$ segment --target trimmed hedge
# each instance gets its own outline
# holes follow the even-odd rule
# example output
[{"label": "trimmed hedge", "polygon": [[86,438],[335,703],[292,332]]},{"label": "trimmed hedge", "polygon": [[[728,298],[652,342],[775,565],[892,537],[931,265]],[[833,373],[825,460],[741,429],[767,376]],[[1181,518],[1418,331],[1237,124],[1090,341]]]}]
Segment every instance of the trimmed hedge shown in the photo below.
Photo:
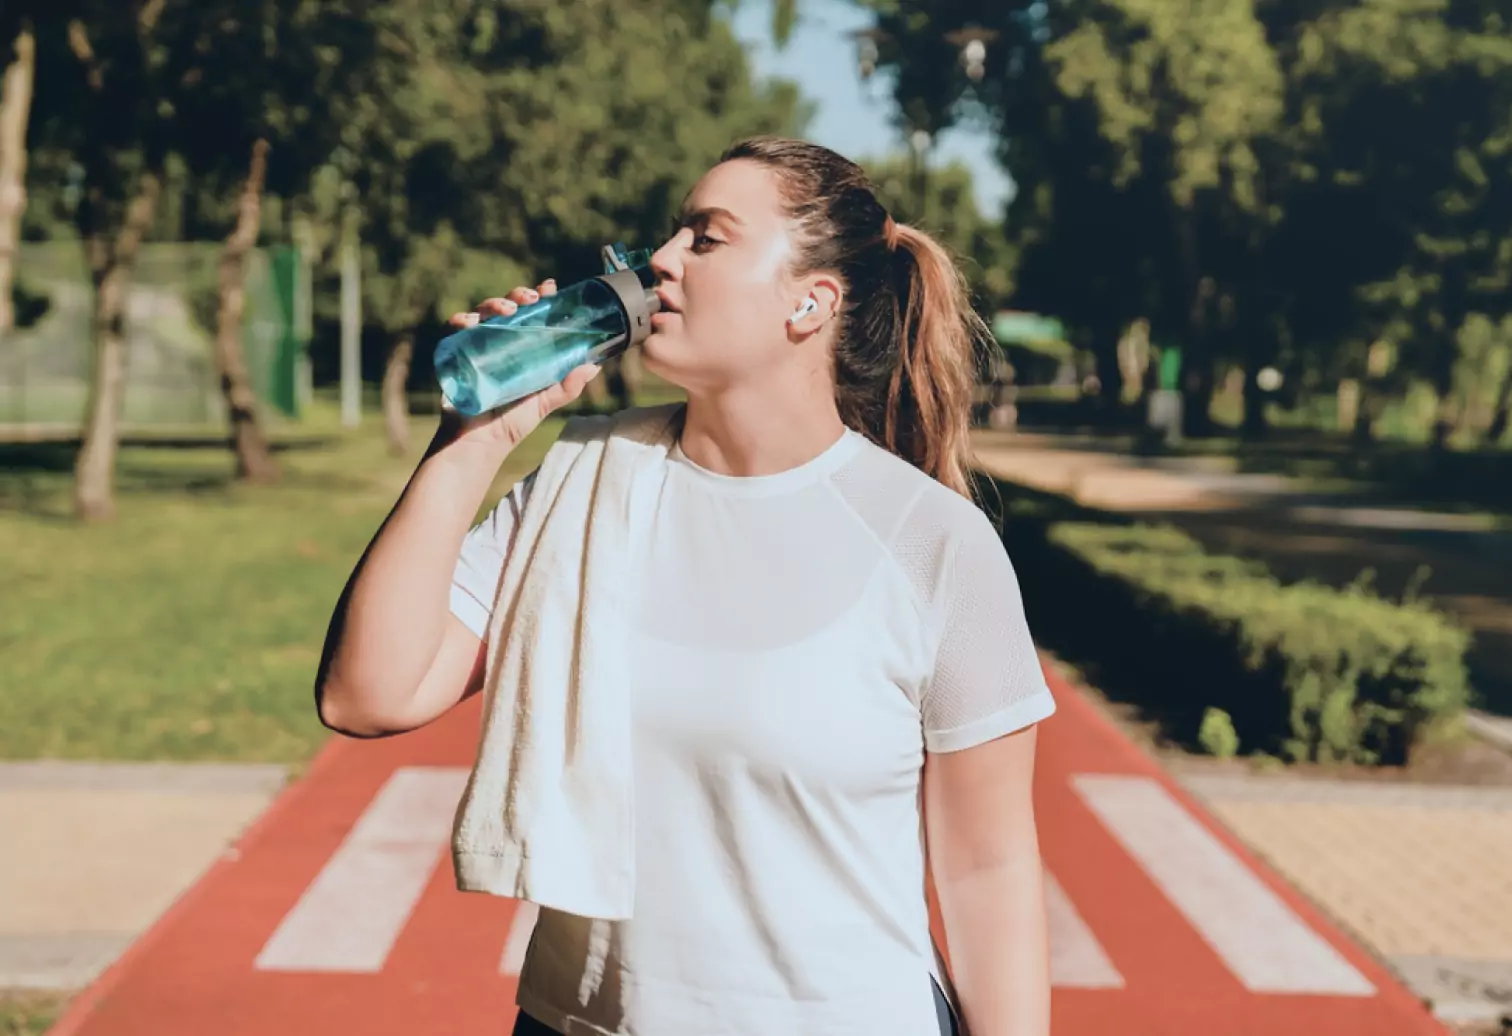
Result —
[{"label": "trimmed hedge", "polygon": [[1363,580],[1341,590],[1310,582],[1282,585],[1261,562],[1210,554],[1195,539],[1169,526],[1050,520],[1042,503],[1039,518],[1009,522],[1008,544],[1021,580],[1031,623],[1045,646],[1092,665],[1104,689],[1144,707],[1177,741],[1212,752],[1264,752],[1294,760],[1405,763],[1414,748],[1456,722],[1471,697],[1465,661],[1470,634],[1420,600],[1391,601],[1372,593]]}]

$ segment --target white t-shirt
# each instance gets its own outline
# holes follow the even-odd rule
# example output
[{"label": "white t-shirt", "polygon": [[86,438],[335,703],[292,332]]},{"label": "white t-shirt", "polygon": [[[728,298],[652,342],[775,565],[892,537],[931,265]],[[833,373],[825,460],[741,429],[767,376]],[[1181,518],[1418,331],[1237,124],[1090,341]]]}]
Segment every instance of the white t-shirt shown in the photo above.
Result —
[{"label": "white t-shirt", "polygon": [[[1038,722],[1055,710],[1026,625],[1015,573],[996,531],[978,507],[852,430],[802,466],[769,476],[735,477],[704,470],[673,446],[654,512],[651,539],[633,581],[630,648],[625,673],[633,700],[637,882],[632,920],[610,923],[543,909],[521,973],[520,1008],[560,1032],[677,1036],[920,1036],[938,1031],[931,979],[937,964],[928,925],[920,786],[924,753],[962,750]],[[484,637],[504,558],[529,491],[527,478],[467,536],[455,574],[451,609]]]}]

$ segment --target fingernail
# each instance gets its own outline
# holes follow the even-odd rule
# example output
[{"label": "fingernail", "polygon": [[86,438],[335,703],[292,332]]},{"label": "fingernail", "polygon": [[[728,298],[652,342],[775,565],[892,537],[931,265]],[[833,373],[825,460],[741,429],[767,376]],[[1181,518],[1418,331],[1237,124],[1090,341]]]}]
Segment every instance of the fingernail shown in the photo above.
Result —
[{"label": "fingernail", "polygon": [[543,286],[556,287],[556,282],[554,278],[548,278],[543,282]]}]

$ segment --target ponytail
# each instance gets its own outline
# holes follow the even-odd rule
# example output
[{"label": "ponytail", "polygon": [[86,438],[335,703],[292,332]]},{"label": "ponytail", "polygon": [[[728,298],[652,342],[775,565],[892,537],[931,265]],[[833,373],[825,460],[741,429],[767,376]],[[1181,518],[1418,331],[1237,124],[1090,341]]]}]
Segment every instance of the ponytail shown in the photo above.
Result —
[{"label": "ponytail", "polygon": [[927,234],[908,225],[893,224],[893,261],[899,269],[897,279],[896,366],[888,384],[882,444],[950,488],[970,498],[969,470],[971,455],[969,434],[976,353],[989,331],[971,305],[965,282],[948,252]]}]

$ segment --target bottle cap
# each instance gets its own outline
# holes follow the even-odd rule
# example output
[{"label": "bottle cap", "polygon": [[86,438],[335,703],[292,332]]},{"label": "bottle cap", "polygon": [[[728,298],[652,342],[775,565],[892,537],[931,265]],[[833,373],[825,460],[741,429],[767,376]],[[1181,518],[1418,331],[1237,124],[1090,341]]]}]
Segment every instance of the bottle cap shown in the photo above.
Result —
[{"label": "bottle cap", "polygon": [[604,261],[604,274],[612,273],[619,270],[639,268],[648,266],[653,253],[651,249],[628,250],[623,242],[618,242],[612,245],[605,245],[600,252]]}]

